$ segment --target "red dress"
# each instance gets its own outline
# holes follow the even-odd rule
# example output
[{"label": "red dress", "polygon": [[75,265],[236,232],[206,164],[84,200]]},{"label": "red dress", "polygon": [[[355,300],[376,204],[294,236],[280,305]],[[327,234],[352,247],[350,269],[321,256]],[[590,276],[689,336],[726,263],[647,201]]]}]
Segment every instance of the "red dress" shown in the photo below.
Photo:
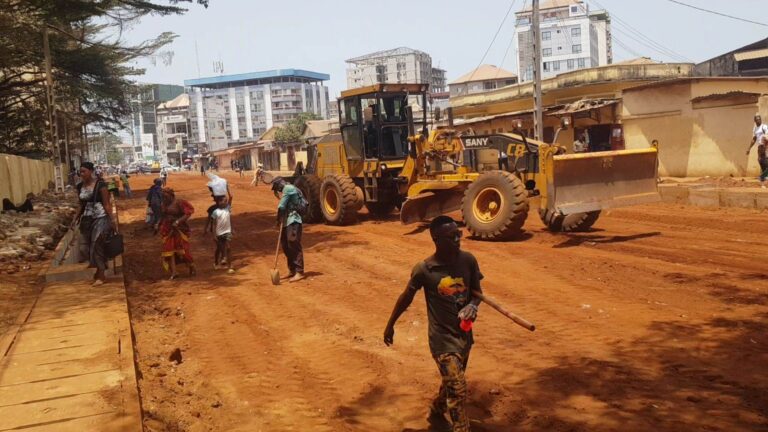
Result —
[{"label": "red dress", "polygon": [[171,205],[163,208],[163,217],[161,222],[159,231],[162,237],[163,243],[162,253],[164,270],[169,271],[169,260],[175,256],[176,262],[193,263],[193,259],[190,249],[190,237],[191,231],[187,221],[179,223],[177,227],[173,227],[173,222],[185,215],[190,216],[194,213],[194,207],[187,201],[183,200],[176,200]]}]

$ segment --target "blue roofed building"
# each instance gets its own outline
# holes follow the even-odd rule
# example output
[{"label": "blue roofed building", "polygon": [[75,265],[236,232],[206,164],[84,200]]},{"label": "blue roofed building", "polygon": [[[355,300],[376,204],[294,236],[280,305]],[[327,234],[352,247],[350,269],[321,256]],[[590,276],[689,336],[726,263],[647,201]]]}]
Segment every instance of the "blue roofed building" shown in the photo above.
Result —
[{"label": "blue roofed building", "polygon": [[197,143],[202,151],[216,151],[254,142],[271,127],[280,125],[296,117],[301,112],[311,112],[323,119],[327,119],[329,114],[329,90],[323,83],[331,78],[328,74],[296,69],[281,69],[275,70],[192,79],[183,81],[190,99],[189,111],[190,117],[190,139]]}]

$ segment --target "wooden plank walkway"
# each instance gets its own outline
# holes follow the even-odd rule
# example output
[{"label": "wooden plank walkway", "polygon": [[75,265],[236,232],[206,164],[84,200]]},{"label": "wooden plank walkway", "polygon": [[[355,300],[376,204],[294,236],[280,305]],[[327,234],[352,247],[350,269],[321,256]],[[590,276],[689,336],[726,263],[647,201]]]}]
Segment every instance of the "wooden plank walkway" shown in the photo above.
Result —
[{"label": "wooden plank walkway", "polygon": [[22,430],[31,432],[92,431],[138,432],[142,430],[140,405],[136,381],[129,318],[122,277],[111,279],[110,283],[94,288],[88,282],[50,283],[45,286],[29,314],[22,314],[16,326],[0,340],[0,421],[0,431]]}]

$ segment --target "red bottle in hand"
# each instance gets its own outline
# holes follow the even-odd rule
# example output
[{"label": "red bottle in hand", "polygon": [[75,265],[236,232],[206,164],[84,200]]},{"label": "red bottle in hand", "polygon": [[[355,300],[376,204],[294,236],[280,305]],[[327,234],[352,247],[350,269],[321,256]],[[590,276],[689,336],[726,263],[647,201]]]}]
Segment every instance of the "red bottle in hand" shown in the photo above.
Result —
[{"label": "red bottle in hand", "polygon": [[460,325],[460,327],[463,331],[468,332],[472,330],[473,322],[474,321],[462,319]]}]

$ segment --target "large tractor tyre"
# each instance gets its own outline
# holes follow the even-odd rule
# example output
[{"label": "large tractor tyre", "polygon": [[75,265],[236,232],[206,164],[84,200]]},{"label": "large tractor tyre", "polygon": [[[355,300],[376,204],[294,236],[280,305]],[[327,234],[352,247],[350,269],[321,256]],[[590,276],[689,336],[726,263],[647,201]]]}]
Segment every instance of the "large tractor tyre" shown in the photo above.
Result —
[{"label": "large tractor tyre", "polygon": [[529,208],[526,189],[520,179],[511,173],[503,171],[490,171],[480,175],[467,189],[462,200],[462,215],[466,225],[471,234],[484,240],[502,240],[509,239],[519,236],[522,232]]},{"label": "large tractor tyre", "polygon": [[555,232],[586,232],[595,224],[599,217],[601,212],[597,211],[569,214],[571,215],[560,215],[549,209],[540,209],[539,214],[542,221],[549,230]]},{"label": "large tractor tyre", "polygon": [[295,180],[295,185],[302,193],[308,202],[309,205],[306,213],[302,218],[304,223],[320,223],[323,219],[323,215],[321,207],[321,198],[320,191],[322,183],[321,179],[315,175],[311,174],[306,174]]},{"label": "large tractor tyre", "polygon": [[326,176],[322,183],[320,193],[320,203],[323,216],[327,224],[332,225],[347,225],[355,223],[357,219],[357,211],[360,207],[359,198],[355,190],[355,184],[349,176],[342,174],[334,174]]},{"label": "large tractor tyre", "polygon": [[391,214],[394,210],[396,206],[394,202],[382,201],[384,202],[369,202],[365,203],[366,208],[371,216],[378,218],[382,218],[387,216]]}]

